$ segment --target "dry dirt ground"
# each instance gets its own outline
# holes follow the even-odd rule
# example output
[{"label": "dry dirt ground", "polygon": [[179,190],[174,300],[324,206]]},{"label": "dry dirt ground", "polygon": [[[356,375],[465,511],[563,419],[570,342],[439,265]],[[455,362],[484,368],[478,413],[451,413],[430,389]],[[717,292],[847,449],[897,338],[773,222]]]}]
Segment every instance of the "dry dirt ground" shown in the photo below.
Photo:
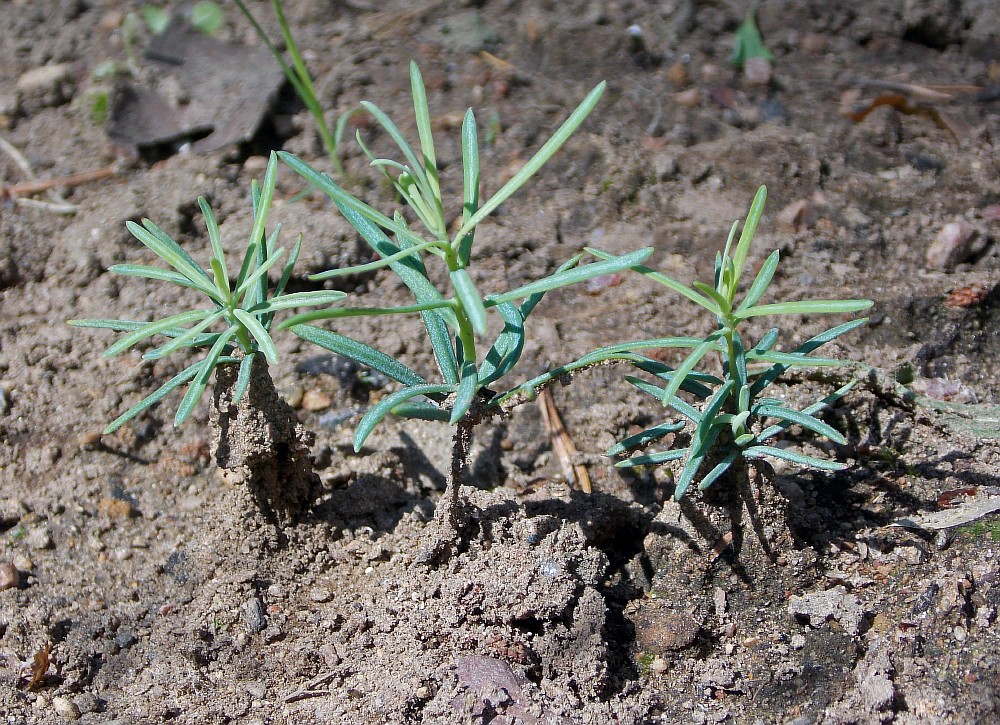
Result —
[{"label": "dry dirt ground", "polygon": [[[96,435],[106,423],[180,369],[181,360],[147,365],[135,355],[101,358],[111,333],[67,328],[68,317],[152,317],[181,309],[174,289],[105,272],[114,262],[152,263],[149,253],[125,232],[125,221],[151,217],[202,260],[210,247],[194,198],[210,198],[232,250],[249,230],[249,181],[263,173],[262,153],[278,145],[327,170],[312,122],[286,88],[251,141],[204,154],[167,143],[135,153],[111,142],[96,118],[103,62],[129,63],[119,27],[131,4],[102,0],[16,0],[0,3],[0,132],[42,180],[118,164],[114,177],[62,189],[75,214],[0,199],[0,561],[17,569],[17,584],[0,591],[0,723],[162,723],[984,723],[1000,721],[1000,528],[995,517],[939,531],[892,526],[996,491],[998,480],[1000,257],[1000,11],[993,0],[761,2],[757,20],[774,57],[771,76],[756,82],[727,65],[734,31],[748,9],[742,1],[603,2],[290,0],[286,9],[331,115],[373,99],[412,135],[406,64],[416,58],[426,79],[449,190],[460,189],[457,115],[472,105],[480,121],[485,187],[496,190],[601,78],[610,84],[598,110],[547,168],[480,229],[476,281],[484,291],[522,284],[593,243],[616,253],[655,244],[651,266],[688,281],[710,277],[713,256],[761,183],[771,192],[752,262],[780,247],[784,257],[771,296],[869,297],[877,301],[869,324],[837,343],[835,353],[876,368],[828,417],[850,440],[822,452],[852,465],[840,475],[779,469],[777,485],[790,502],[794,547],[775,564],[748,573],[697,541],[671,560],[678,512],[665,471],[622,476],[600,451],[660,415],[610,367],[582,374],[554,396],[595,485],[589,496],[563,483],[534,404],[476,434],[467,491],[474,526],[467,544],[440,567],[415,564],[448,470],[450,432],[443,424],[388,421],[356,455],[349,442],[361,412],[388,387],[295,339],[281,341],[275,384],[316,437],[312,452],[323,488],[298,522],[279,526],[215,471],[205,402],[181,429],[171,427],[173,399],[103,440]],[[709,323],[667,290],[627,277],[549,294],[533,316],[521,378],[612,340],[707,332]],[[301,276],[368,258],[347,224],[319,196],[293,200],[303,186],[286,168],[272,214],[289,236],[304,234]],[[433,364],[418,319],[338,325],[423,371]],[[196,81],[149,68],[142,30],[131,53],[137,83],[154,84],[175,104],[197,96]],[[405,304],[406,289],[381,272],[348,280],[348,290],[370,304]],[[842,114],[895,89],[864,82],[977,87],[944,98],[910,90],[855,121]],[[236,8],[224,2],[223,41],[258,44]],[[802,375],[783,392],[792,399],[828,390],[834,381]],[[28,177],[6,151],[0,161],[4,192]],[[346,143],[346,166],[359,179],[372,178],[355,143]],[[358,182],[361,194],[393,209],[383,184]],[[786,334],[801,341],[824,321],[801,318]],[[214,91],[221,106],[242,88],[223,82]],[[276,30],[268,3],[252,2],[267,28]],[[914,399],[892,383],[912,370]]]}]

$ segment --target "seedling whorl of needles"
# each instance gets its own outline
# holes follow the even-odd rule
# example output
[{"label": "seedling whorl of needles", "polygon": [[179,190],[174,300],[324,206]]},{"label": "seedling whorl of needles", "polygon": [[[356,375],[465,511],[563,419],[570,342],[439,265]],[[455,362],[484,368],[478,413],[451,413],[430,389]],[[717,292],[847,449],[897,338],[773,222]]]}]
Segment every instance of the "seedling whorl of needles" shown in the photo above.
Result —
[{"label": "seedling whorl of needles", "polygon": [[107,357],[115,356],[155,336],[167,338],[168,342],[143,354],[145,360],[157,360],[182,349],[208,350],[205,356],[179,373],[107,426],[103,434],[109,434],[181,386],[189,385],[173,419],[176,427],[187,419],[204,392],[214,370],[221,365],[236,364],[240,365],[233,401],[239,401],[247,391],[254,357],[262,353],[268,361],[275,362],[278,356],[270,331],[274,316],[279,311],[335,303],[347,296],[344,292],[320,290],[285,294],[301,245],[301,238],[297,241],[278,281],[269,295],[268,271],[278,263],[286,250],[277,246],[281,225],[265,238],[265,226],[274,191],[277,163],[277,157],[272,153],[261,188],[254,180],[251,191],[254,219],[239,271],[234,282],[230,281],[219,228],[212,209],[203,197],[197,201],[206,222],[212,252],[208,270],[198,265],[182,247],[152,221],[143,218],[141,225],[130,221],[126,225],[133,236],[169,265],[173,269],[131,264],[114,265],[109,270],[115,274],[153,279],[196,290],[207,298],[208,305],[150,322],[114,319],[84,319],[68,321],[72,326],[108,329],[128,333],[104,352]]}]

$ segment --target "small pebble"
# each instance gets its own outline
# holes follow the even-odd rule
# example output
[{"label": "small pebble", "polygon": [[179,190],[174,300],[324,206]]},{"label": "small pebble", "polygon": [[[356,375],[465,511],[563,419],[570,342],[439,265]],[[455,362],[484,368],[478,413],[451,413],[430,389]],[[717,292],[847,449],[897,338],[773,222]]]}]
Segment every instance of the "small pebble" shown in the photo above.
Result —
[{"label": "small pebble", "polygon": [[324,587],[313,587],[309,593],[309,597],[313,602],[322,603],[328,602],[332,597],[331,591]]},{"label": "small pebble", "polygon": [[33,571],[34,567],[32,560],[23,554],[17,553],[12,556],[12,563],[20,572],[29,572]]},{"label": "small pebble", "polygon": [[302,401],[302,408],[310,412],[317,412],[325,410],[330,407],[332,402],[330,397],[321,391],[316,389],[311,389],[304,393]]},{"label": "small pebble", "polygon": [[667,670],[668,668],[667,662],[661,657],[655,657],[650,665],[650,671],[655,674],[661,674]]},{"label": "small pebble", "polygon": [[20,572],[12,563],[4,562],[0,564],[0,591],[8,589],[17,588],[20,584]]},{"label": "small pebble", "polygon": [[967,634],[965,629],[960,626],[956,626],[953,631],[953,635],[956,641],[961,642],[965,641]]},{"label": "small pebble", "polygon": [[62,696],[57,696],[52,699],[51,705],[54,711],[61,717],[68,720],[78,720],[81,716],[81,712],[78,706],[71,700]]},{"label": "small pebble", "polygon": [[772,69],[771,63],[768,59],[760,57],[753,57],[747,59],[744,64],[744,76],[747,82],[752,85],[766,85],[771,81]]},{"label": "small pebble", "polygon": [[956,266],[982,251],[985,247],[985,243],[975,226],[964,220],[960,219],[946,224],[942,227],[927,250],[926,255],[926,265],[928,269],[947,272],[952,270]]}]

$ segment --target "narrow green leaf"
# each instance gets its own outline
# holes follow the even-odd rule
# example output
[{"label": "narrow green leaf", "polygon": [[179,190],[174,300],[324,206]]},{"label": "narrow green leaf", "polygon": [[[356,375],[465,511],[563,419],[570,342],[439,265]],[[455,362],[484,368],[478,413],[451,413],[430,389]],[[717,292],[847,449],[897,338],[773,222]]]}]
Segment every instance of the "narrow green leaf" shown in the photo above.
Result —
[{"label": "narrow green leaf", "polygon": [[[801,413],[805,415],[812,416],[828,407],[841,398],[854,387],[856,381],[853,380],[820,400],[803,409]],[[784,421],[763,429],[756,437],[758,441],[762,442],[784,431],[792,424],[788,421]],[[771,399],[761,399],[760,404],[781,405],[781,401],[775,401]]]},{"label": "narrow green leaf", "polygon": [[448,393],[454,391],[454,386],[437,384],[410,386],[386,396],[368,410],[363,417],[355,431],[354,440],[354,451],[359,451],[375,426],[395,407],[417,396],[438,393]]},{"label": "narrow green leaf", "polygon": [[441,205],[441,197],[429,106],[422,76],[416,63],[411,60],[410,67],[411,91],[413,99],[415,117],[426,176],[428,183],[428,202],[434,202],[436,215],[443,225],[444,217]]},{"label": "narrow green leaf", "polygon": [[109,357],[115,356],[146,338],[177,326],[181,326],[201,320],[211,316],[217,312],[215,308],[207,310],[195,310],[182,313],[159,320],[147,323],[119,340],[105,351],[104,356]]},{"label": "narrow green leaf", "polygon": [[435,310],[450,305],[446,300],[436,302],[387,308],[347,307],[322,309],[298,314],[280,323],[278,330],[287,329],[296,325],[305,324],[324,319],[335,319],[347,317],[363,317],[402,314]]},{"label": "narrow green leaf", "polygon": [[675,482],[674,500],[679,501],[693,481],[698,471],[711,450],[712,446],[720,430],[714,426],[709,432],[708,437],[701,442],[701,446],[697,449],[692,445],[689,450],[688,457],[682,470]]},{"label": "narrow green leaf", "polygon": [[376,105],[367,101],[362,101],[360,105],[364,108],[389,135],[406,158],[418,187],[425,194],[431,191],[428,182],[423,164],[412,147],[402,134],[394,122]]},{"label": "narrow green leaf", "polygon": [[194,341],[200,338],[205,330],[224,316],[226,310],[219,310],[214,313],[189,329],[183,334],[176,337],[166,344],[162,346],[150,351],[143,355],[143,359],[150,360],[160,359],[185,346],[191,346]]},{"label": "narrow green leaf", "polygon": [[254,222],[251,232],[248,246],[259,244],[264,238],[266,222],[273,196],[276,181],[277,163],[277,155],[272,151],[269,157],[269,161],[265,172],[264,181],[260,191],[259,202],[255,205],[254,214]]},{"label": "narrow green leaf", "polygon": [[293,293],[270,299],[247,310],[247,312],[254,314],[272,313],[277,311],[308,306],[333,304],[347,297],[345,292],[334,290],[316,290]]},{"label": "narrow green leaf", "polygon": [[656,465],[671,461],[682,459],[687,454],[688,448],[671,450],[633,457],[615,463],[615,468],[632,468],[636,467]]},{"label": "narrow green leaf", "polygon": [[233,403],[237,403],[241,401],[248,389],[250,382],[253,362],[256,353],[251,352],[245,355],[240,362],[237,378],[234,386],[233,397]]},{"label": "narrow green leaf", "polygon": [[729,300],[722,296],[715,288],[700,281],[695,281],[692,285],[693,288],[701,292],[711,299],[714,304],[715,309],[711,310],[717,315],[722,314],[729,314],[731,311]]},{"label": "narrow green leaf", "polygon": [[701,448],[702,442],[718,434],[718,429],[724,422],[721,418],[720,414],[730,395],[736,387],[736,381],[729,379],[714,393],[702,413],[702,418],[699,422],[692,437],[692,450],[697,451]]},{"label": "narrow green leaf", "polygon": [[778,340],[780,332],[779,328],[771,328],[758,342],[752,349],[754,353],[760,354],[771,350]]},{"label": "narrow green leaf", "polygon": [[835,314],[856,312],[870,308],[873,303],[869,300],[807,300],[759,305],[738,311],[735,315],[738,320],[767,315],[796,314]]},{"label": "narrow green leaf", "polygon": [[427,385],[426,380],[406,366],[382,352],[363,343],[336,333],[307,325],[296,325],[290,329],[298,336],[322,348],[366,366],[389,377],[407,386]]},{"label": "narrow green leaf", "polygon": [[147,219],[143,219],[144,227],[128,220],[125,225],[131,234],[190,281],[192,287],[215,299],[220,299],[218,290],[213,287],[211,275],[202,268],[175,242],[152,222]]},{"label": "narrow green leaf", "polygon": [[[717,315],[717,306],[713,301],[689,287],[663,274],[642,265],[636,265],[630,268],[640,274],[671,289]],[[611,259],[614,255],[592,247],[585,247],[587,252],[602,259]]]},{"label": "narrow green leaf", "polygon": [[630,450],[638,447],[647,445],[652,442],[658,440],[666,435],[683,429],[685,424],[682,422],[668,422],[657,425],[647,429],[637,434],[627,437],[607,450],[604,455],[610,457],[620,455]]},{"label": "narrow green leaf", "polygon": [[765,205],[767,192],[766,187],[761,185],[756,193],[745,221],[740,238],[733,256],[733,261],[735,272],[734,290],[741,277],[750,246],[754,236]]},{"label": "narrow green leaf", "polygon": [[590,93],[555,133],[523,167],[469,218],[465,221],[454,238],[461,239],[480,223],[513,194],[545,164],[579,127],[596,105],[604,91],[606,83],[602,81]]},{"label": "narrow green leaf", "polygon": [[418,255],[422,251],[434,248],[439,248],[443,245],[440,241],[434,240],[400,250],[392,255],[386,256],[369,263],[340,268],[309,275],[309,279],[313,281],[321,281],[336,277],[361,274],[389,266],[402,259]]},{"label": "narrow green leaf", "polygon": [[554,273],[554,274],[505,293],[490,295],[486,298],[487,304],[493,305],[524,298],[539,293],[581,282],[595,277],[633,267],[648,258],[654,252],[654,247],[647,247],[624,255],[609,257],[603,261]]},{"label": "narrow green leaf", "polygon": [[405,418],[432,421],[449,422],[451,413],[447,410],[433,404],[420,401],[402,403],[394,407],[391,411],[394,416]]},{"label": "narrow green leaf", "polygon": [[[669,406],[695,423],[698,424],[702,421],[703,417],[702,413],[693,406],[678,398],[675,397],[670,401]],[[625,380],[639,389],[661,400],[663,397],[663,390],[657,386],[641,379],[630,376],[625,376]]]},{"label": "narrow green leaf", "polygon": [[222,334],[207,354],[197,375],[188,388],[176,412],[174,420],[174,427],[179,427],[190,415],[205,389],[211,375],[219,361],[225,346],[236,332],[236,328],[232,327]]},{"label": "narrow green leaf", "polygon": [[704,490],[710,487],[717,480],[732,466],[740,452],[738,449],[732,451],[707,474],[699,481],[698,489]]},{"label": "narrow green leaf", "polygon": [[749,459],[758,459],[768,457],[772,457],[788,461],[796,464],[829,471],[839,471],[848,468],[847,464],[809,456],[785,449],[767,446],[755,446],[744,449],[743,456]]},{"label": "narrow green leaf", "polygon": [[128,264],[119,264],[110,266],[108,271],[118,275],[139,277],[165,281],[180,286],[203,291],[201,287],[190,280],[185,276],[177,272],[149,266]]},{"label": "narrow green leaf", "polygon": [[842,434],[831,426],[808,414],[781,406],[766,405],[754,406],[754,412],[757,416],[776,418],[791,424],[795,424],[812,431],[842,445],[847,441]]},{"label": "narrow green leaf", "polygon": [[293,270],[301,251],[302,241],[302,234],[299,234],[294,245],[291,253],[285,264],[280,277],[272,295],[272,299],[277,299],[282,297],[289,281],[290,281]]},{"label": "narrow green leaf", "polygon": [[230,291],[228,273],[225,267],[225,253],[222,246],[220,232],[214,212],[204,197],[199,196],[197,201],[205,221],[212,250],[213,270],[216,286],[227,293]]},{"label": "narrow green leaf", "polygon": [[467,270],[465,268],[451,271],[450,275],[457,299],[472,325],[477,335],[485,335],[487,322],[485,306]]},{"label": "narrow green leaf", "polygon": [[[284,248],[273,251],[275,252],[261,264],[249,275],[242,282],[233,293],[233,298],[238,298],[247,293],[256,282],[263,279],[266,285],[266,274],[280,259],[284,252]],[[263,297],[258,289],[254,296],[256,299],[247,301],[248,308],[253,306],[261,301]]]},{"label": "narrow green leaf", "polygon": [[670,404],[687,375],[709,351],[717,348],[717,342],[721,334],[717,332],[710,335],[693,350],[675,371],[673,377],[665,388],[661,399],[666,404]]},{"label": "narrow green leaf", "polygon": [[[842,335],[859,327],[867,322],[867,318],[859,318],[836,326],[820,333],[800,344],[789,354],[798,355],[805,355]],[[756,396],[768,385],[787,370],[792,364],[778,364],[774,365],[755,381],[752,387],[752,395]]]},{"label": "narrow green leaf", "polygon": [[779,250],[775,250],[765,261],[757,275],[751,287],[748,291],[744,299],[738,307],[737,312],[743,311],[756,305],[766,291],[772,280],[780,259],[780,254]]},{"label": "narrow green leaf", "polygon": [[122,425],[157,403],[178,387],[183,385],[197,375],[205,361],[201,360],[176,375],[150,395],[117,418],[103,430],[102,435],[108,435],[119,429]]},{"label": "narrow green leaf", "polygon": [[[451,336],[445,320],[437,310],[430,310],[421,314],[434,354],[436,363],[445,382],[451,385],[457,385],[459,381],[458,362],[455,349],[452,345]],[[450,308],[445,311],[451,312]]]},{"label": "narrow green leaf", "polygon": [[772,351],[761,353],[751,350],[746,354],[749,361],[755,362],[759,361],[783,364],[787,367],[797,366],[812,367],[826,367],[850,365],[849,361],[831,358],[811,357],[805,354],[778,352]]},{"label": "narrow green leaf", "polygon": [[523,349],[525,339],[524,326],[524,320],[519,309],[510,303],[501,303],[496,307],[505,323],[504,328],[493,345],[487,353],[478,373],[481,386],[485,386],[496,380],[500,379],[510,371],[519,359]]},{"label": "narrow green leaf", "polygon": [[478,376],[475,365],[475,361],[466,361],[462,364],[461,377],[449,422],[453,425],[457,424],[469,411],[479,388]]},{"label": "narrow green leaf", "polygon": [[[463,224],[469,221],[479,208],[480,162],[476,123],[473,111],[470,107],[464,116],[461,131],[463,167]],[[458,255],[460,262],[464,265],[468,264],[476,228],[472,227],[468,233],[458,239]]]},{"label": "narrow green leaf", "polygon": [[276,363],[279,355],[269,334],[260,321],[257,316],[242,309],[237,309],[232,312],[237,319],[241,322],[253,337],[269,362]]}]

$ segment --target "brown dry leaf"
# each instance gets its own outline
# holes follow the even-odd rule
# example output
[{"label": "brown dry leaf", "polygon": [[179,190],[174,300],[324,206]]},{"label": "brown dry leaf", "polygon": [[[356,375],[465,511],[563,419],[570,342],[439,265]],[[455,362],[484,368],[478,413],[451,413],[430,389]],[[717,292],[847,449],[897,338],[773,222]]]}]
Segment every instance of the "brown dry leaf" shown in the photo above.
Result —
[{"label": "brown dry leaf", "polygon": [[845,116],[856,123],[863,121],[872,111],[881,106],[888,106],[906,115],[917,115],[925,117],[932,121],[940,128],[951,134],[956,141],[961,141],[961,136],[954,124],[950,121],[938,109],[919,103],[915,103],[907,96],[900,93],[882,93],[859,108],[844,112]]},{"label": "brown dry leaf", "polygon": [[30,668],[31,677],[26,689],[32,691],[39,687],[45,678],[50,665],[51,646],[51,642],[46,642],[42,649],[34,654]]}]

